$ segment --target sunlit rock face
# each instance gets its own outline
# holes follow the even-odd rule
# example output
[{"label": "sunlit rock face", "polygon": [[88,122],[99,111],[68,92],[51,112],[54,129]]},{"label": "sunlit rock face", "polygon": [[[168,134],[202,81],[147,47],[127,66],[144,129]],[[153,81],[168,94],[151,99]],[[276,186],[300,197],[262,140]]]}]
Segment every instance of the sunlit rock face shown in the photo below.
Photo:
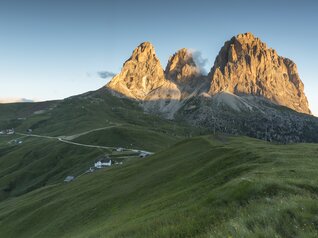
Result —
[{"label": "sunlit rock face", "polygon": [[277,55],[275,50],[268,48],[260,39],[255,37],[250,33],[247,33],[238,35],[225,43],[216,58],[214,65],[209,74],[209,78],[211,82],[210,88],[208,94],[213,95],[219,92],[225,91],[239,95],[242,94],[260,96],[264,97],[277,104],[288,107],[299,112],[310,114],[307,98],[304,93],[304,86],[299,77],[295,63],[288,59]]},{"label": "sunlit rock face", "polygon": [[295,63],[278,55],[275,50],[269,48],[259,39],[249,33],[237,35],[225,43],[215,60],[214,65],[208,75],[202,75],[192,52],[184,48],[178,51],[171,56],[164,71],[152,45],[148,42],[141,43],[133,52],[131,56],[124,64],[121,72],[117,75],[106,85],[106,89],[117,96],[129,98],[137,102],[146,113],[158,114],[164,118],[180,120],[205,129],[222,132],[229,134],[239,134],[246,135],[261,139],[279,141],[284,143],[297,142],[316,142],[318,137],[311,131],[317,131],[318,125],[318,120],[306,114],[310,114],[307,98],[304,93],[304,86],[299,77]]},{"label": "sunlit rock face", "polygon": [[140,105],[148,112],[155,113],[160,113],[169,118],[173,118],[174,113],[180,108],[181,93],[180,90],[174,82],[165,78],[164,72],[159,60],[156,55],[153,45],[148,42],[144,42],[137,47],[133,52],[131,57],[125,62],[120,73],[113,78],[106,86],[109,89],[115,94],[140,101]]},{"label": "sunlit rock face", "polygon": [[133,99],[142,100],[146,98],[149,93],[153,90],[158,88],[167,83],[167,80],[165,79],[164,72],[161,65],[159,60],[156,55],[154,48],[152,44],[148,42],[144,42],[137,47],[133,52],[131,56],[124,64],[121,72],[112,79],[107,86],[108,88],[113,90],[113,91]]},{"label": "sunlit rock face", "polygon": [[304,93],[304,86],[299,77],[295,63],[288,59],[277,55],[275,50],[269,48],[260,39],[255,37],[250,33],[246,33],[235,36],[231,40],[226,42],[220,51],[210,72],[207,76],[202,75],[196,64],[191,51],[184,48],[178,51],[170,58],[164,71],[156,54],[153,46],[150,42],[145,42],[139,45],[133,52],[131,56],[124,64],[121,72],[112,79],[106,86],[110,91],[118,95],[140,101],[146,111],[155,112],[159,113],[164,112],[169,118],[173,118],[174,113],[182,107],[186,101],[197,96],[204,95],[212,100],[215,95],[221,92],[226,92],[240,96],[243,95],[260,96],[273,102],[279,105],[285,106],[299,112],[310,114],[307,98]]},{"label": "sunlit rock face", "polygon": [[189,50],[185,48],[182,48],[169,58],[165,71],[165,75],[168,80],[175,83],[181,91],[181,99],[184,100],[188,99],[191,97],[199,95],[199,94],[207,91],[209,83],[208,84],[207,77],[203,76],[199,67],[197,66],[193,57],[193,53]]},{"label": "sunlit rock face", "polygon": [[169,79],[178,83],[185,83],[194,78],[200,76],[200,71],[198,67],[197,67],[193,58],[192,55],[191,51],[185,48],[183,48],[177,52],[172,56],[170,58],[166,67],[165,72],[167,79]]}]

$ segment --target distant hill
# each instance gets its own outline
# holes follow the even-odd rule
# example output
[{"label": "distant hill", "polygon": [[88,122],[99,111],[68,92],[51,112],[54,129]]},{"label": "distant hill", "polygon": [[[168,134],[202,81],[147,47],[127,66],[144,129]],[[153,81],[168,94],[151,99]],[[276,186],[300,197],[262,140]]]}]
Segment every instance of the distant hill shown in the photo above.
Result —
[{"label": "distant hill", "polygon": [[[170,121],[155,115],[144,113],[137,103],[126,99],[113,96],[105,88],[97,91],[75,96],[64,100],[32,103],[17,103],[0,105],[0,131],[9,128],[14,128],[17,133],[27,133],[28,129],[32,129],[32,134],[50,136],[46,138],[31,137],[16,134],[12,137],[0,136],[0,201],[9,197],[20,195],[40,187],[61,181],[69,174],[77,176],[87,170],[98,156],[113,153],[108,149],[86,148],[59,142],[57,138],[70,138],[71,142],[102,146],[107,146],[131,148],[156,152],[166,148],[190,136],[199,135],[201,131],[182,122]],[[24,143],[17,145],[14,141],[19,138]]]},{"label": "distant hill", "polygon": [[0,103],[4,104],[9,103],[25,102],[33,102],[35,101],[31,99],[21,98],[0,98]]}]

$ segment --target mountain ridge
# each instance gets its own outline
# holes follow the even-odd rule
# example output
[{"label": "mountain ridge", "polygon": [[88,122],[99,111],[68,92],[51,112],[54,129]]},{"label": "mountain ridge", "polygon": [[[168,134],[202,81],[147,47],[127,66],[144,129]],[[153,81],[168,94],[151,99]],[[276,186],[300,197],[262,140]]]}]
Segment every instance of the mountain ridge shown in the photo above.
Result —
[{"label": "mountain ridge", "polygon": [[[215,62],[208,75],[202,75],[199,68],[195,63],[190,50],[183,48],[178,51],[170,57],[164,71],[155,53],[154,46],[149,42],[145,42],[139,45],[133,52],[131,56],[124,64],[122,71],[109,82],[105,87],[113,92],[132,99],[144,101],[147,106],[147,102],[156,100],[163,101],[168,105],[174,99],[175,109],[168,117],[173,118],[175,114],[188,98],[204,94],[212,96],[219,92],[229,92],[238,95],[251,95],[263,97],[279,105],[285,106],[301,113],[311,114],[309,107],[307,98],[304,92],[304,86],[298,74],[296,64],[292,61],[286,58],[279,56],[276,51],[270,48],[258,38],[251,33],[245,33],[232,37],[230,41],[225,42],[215,60]],[[164,112],[167,108],[159,107],[159,111]],[[146,112],[149,107],[145,106]]]},{"label": "mountain ridge", "polygon": [[266,44],[251,33],[244,33],[233,37],[221,48],[210,71],[207,75],[203,75],[195,62],[192,52],[184,47],[170,57],[164,71],[152,45],[148,42],[143,43],[134,50],[132,55],[125,63],[121,72],[108,83],[105,88],[113,94],[131,99],[136,100],[146,113],[157,114],[167,119],[183,121],[193,125],[224,133],[246,135],[261,139],[286,143],[301,142],[313,142],[318,141],[318,136],[315,132],[318,127],[318,119],[312,116],[304,90],[304,85],[298,74],[296,64],[291,60],[278,55],[274,49],[268,48]]},{"label": "mountain ridge", "polygon": [[296,65],[292,60],[279,56],[274,49],[269,48],[261,40],[249,32],[244,34],[240,34],[225,43],[218,55],[208,77],[211,79],[211,86],[208,92],[213,95],[218,92],[226,90],[238,95],[242,94],[262,96],[279,105],[285,106],[299,112],[311,114],[308,104],[308,101],[304,93],[304,86],[298,74]]}]

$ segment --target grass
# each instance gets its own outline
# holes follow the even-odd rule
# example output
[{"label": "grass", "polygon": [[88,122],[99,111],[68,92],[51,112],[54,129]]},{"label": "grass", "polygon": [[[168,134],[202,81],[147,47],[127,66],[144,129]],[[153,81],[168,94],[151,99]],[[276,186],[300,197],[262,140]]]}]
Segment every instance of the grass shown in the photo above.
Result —
[{"label": "grass", "polygon": [[83,176],[68,184],[54,183],[20,196],[4,200],[0,204],[0,237],[123,237],[318,237],[318,205],[317,201],[318,191],[318,177],[316,172],[318,168],[318,146],[314,144],[277,145],[245,137],[220,136],[197,137],[185,140],[146,159],[135,160],[120,166]]},{"label": "grass", "polygon": [[177,137],[170,134],[159,132],[155,130],[149,129],[145,129],[144,127],[128,125],[121,126],[98,131],[87,134],[75,139],[74,141],[80,143],[85,143],[97,145],[107,145],[116,147],[120,145],[121,147],[128,148],[140,149],[152,151],[158,151],[168,147],[176,143],[176,142],[181,139]]},{"label": "grass", "polygon": [[97,92],[92,92],[66,99],[57,104],[53,110],[46,110],[45,113],[38,115],[33,115],[25,120],[21,125],[17,127],[17,130],[24,131],[29,128],[33,129],[34,133],[51,135],[56,136],[66,135],[67,136],[98,128],[109,126],[115,124],[123,124],[142,127],[146,129],[156,130],[163,133],[167,131],[181,135],[188,135],[193,129],[184,124],[169,121],[156,116],[144,113],[137,103],[127,99],[115,97],[108,93],[99,91]]},{"label": "grass", "polygon": [[46,101],[48,102],[26,103],[16,103],[4,104],[0,104],[0,130],[3,129],[10,128],[14,127],[14,128],[24,123],[27,119],[31,117],[35,118],[37,117],[41,117],[41,115],[36,115],[36,112],[43,110],[49,111],[56,107],[56,105],[60,102],[58,101]]},{"label": "grass", "polygon": [[[17,132],[25,133],[27,129],[31,128],[34,134],[57,136],[69,136],[95,129],[109,126],[118,125],[118,127],[97,131],[82,135],[74,141],[87,144],[142,149],[152,151],[158,151],[168,147],[192,134],[199,134],[201,130],[176,122],[169,121],[153,115],[144,114],[138,103],[115,97],[105,91],[96,91],[73,97],[60,101],[37,103],[8,104],[0,105],[0,129],[15,127]],[[0,136],[0,200],[19,195],[55,182],[62,181],[66,175],[78,175],[89,168],[97,157],[105,153],[105,151],[92,148],[84,148],[72,145],[64,144],[53,139],[24,138],[21,145],[8,144],[9,141],[20,136]]]},{"label": "grass", "polygon": [[27,138],[23,139],[23,144],[19,145],[11,146],[0,149],[0,199],[2,200],[10,196],[16,196],[33,190],[40,187],[53,183],[61,181],[68,175],[78,175],[82,173],[91,166],[96,158],[107,151],[69,145],[54,140],[33,138]]},{"label": "grass", "polygon": [[[199,134],[200,130],[189,126],[183,123],[166,120],[154,115],[145,114],[142,109],[137,103],[130,100],[113,96],[109,93],[102,90],[76,96],[60,101],[54,101],[39,103],[0,104],[0,129],[13,128],[20,132],[24,132],[28,129],[31,128],[35,134],[42,134],[54,136],[67,136],[83,132],[116,124],[123,124],[129,126],[135,126],[153,130],[159,133],[169,133],[174,136],[186,136]],[[39,111],[42,113],[37,114]]]},{"label": "grass", "polygon": [[[111,151],[76,146],[63,143],[56,140],[30,137],[23,138],[23,143],[18,145],[8,144],[10,140],[21,137],[17,135],[0,137],[0,237],[105,237],[109,238],[130,237],[282,237],[318,237],[318,232],[318,177],[316,172],[318,168],[318,144],[279,145],[244,137],[229,137],[225,135],[190,137],[206,133],[206,131],[183,124],[179,121],[168,121],[153,115],[144,114],[137,102],[117,98],[101,90],[59,101],[40,103],[0,105],[0,129],[15,127],[20,133],[31,127],[34,134],[57,136],[71,136],[79,133],[83,133],[73,141],[86,144],[144,149],[157,153],[146,159],[131,157],[124,160],[124,164],[81,176],[71,183],[65,184],[61,181],[68,175],[78,176],[91,166],[96,158]],[[84,134],[89,130],[110,126],[118,126]],[[119,162],[123,155],[114,155]]]}]

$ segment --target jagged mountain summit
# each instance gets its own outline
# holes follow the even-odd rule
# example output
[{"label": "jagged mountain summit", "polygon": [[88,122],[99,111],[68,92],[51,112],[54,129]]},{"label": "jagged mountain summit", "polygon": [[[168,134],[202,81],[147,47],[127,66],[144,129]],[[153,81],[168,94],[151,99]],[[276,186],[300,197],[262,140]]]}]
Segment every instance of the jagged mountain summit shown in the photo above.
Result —
[{"label": "jagged mountain summit", "polygon": [[[149,42],[144,42],[137,47],[133,52],[131,56],[124,64],[121,72],[117,75],[107,84],[107,88],[111,89],[114,92],[132,99],[141,100],[149,99],[149,97],[153,91],[162,88],[169,88],[180,93],[179,87],[185,86],[191,83],[191,81],[202,76],[192,57],[192,53],[188,50],[184,48],[180,50],[170,57],[169,61],[164,72],[159,60],[156,55],[153,45]],[[179,100],[182,98],[175,95],[174,99]]]},{"label": "jagged mountain summit", "polygon": [[163,69],[155,53],[153,45],[148,42],[144,42],[133,51],[132,55],[124,64],[121,72],[117,75],[107,84],[107,88],[115,95],[127,97],[131,99],[138,100],[146,111],[153,113],[161,113],[164,117],[172,119],[187,98],[197,95],[201,88],[194,80],[198,79],[201,85],[204,81],[199,69],[196,65],[192,57],[192,53],[186,49],[182,49],[172,56],[169,61],[165,71]]},{"label": "jagged mountain summit", "polygon": [[167,80],[165,79],[164,72],[161,65],[159,60],[156,55],[153,45],[149,42],[144,42],[137,47],[133,52],[131,56],[124,64],[122,69],[120,73],[113,78],[107,86],[109,88],[120,94],[129,98],[140,100],[144,100],[151,91],[156,89],[162,86],[167,83]]},{"label": "jagged mountain summit", "polygon": [[181,101],[186,100],[201,93],[206,91],[209,85],[206,77],[202,73],[200,68],[196,64],[193,56],[193,52],[185,48],[183,48],[178,51],[172,56],[170,57],[165,70],[165,75],[167,79],[171,81],[178,86],[181,96]]},{"label": "jagged mountain summit", "polygon": [[192,56],[192,54],[188,49],[184,48],[182,48],[172,56],[170,58],[166,67],[165,72],[166,78],[175,82],[184,84],[184,83],[201,75],[199,68],[197,67],[195,62]]},{"label": "jagged mountain summit", "polygon": [[117,75],[106,85],[106,89],[117,96],[129,98],[137,101],[147,113],[159,114],[166,118],[186,121],[191,124],[206,128],[210,130],[234,134],[243,134],[262,139],[286,142],[307,142],[318,141],[318,136],[316,132],[318,128],[318,120],[311,115],[306,96],[304,92],[304,86],[298,74],[296,64],[289,59],[279,56],[276,51],[270,48],[258,38],[249,33],[236,35],[222,47],[208,75],[203,75],[198,67],[190,50],[183,48],[170,57],[167,66],[163,69],[152,45],[148,42],[143,43],[134,50],[132,56],[124,63],[122,71]]},{"label": "jagged mountain summit", "polygon": [[209,75],[211,82],[209,93],[213,95],[219,92],[225,91],[240,95],[240,94],[262,96],[279,105],[285,106],[299,112],[310,114],[307,98],[304,93],[304,86],[298,75],[296,64],[292,61],[277,54],[275,50],[268,48],[260,39],[255,37],[250,33],[245,33],[237,36],[226,42],[216,58],[215,63]]},{"label": "jagged mountain summit", "polygon": [[[310,114],[311,113],[308,105],[308,101],[304,93],[304,86],[298,74],[296,64],[292,61],[277,54],[275,50],[267,47],[259,38],[255,37],[250,33],[236,35],[231,40],[226,42],[220,51],[208,76],[203,76],[196,65],[191,52],[184,48],[180,50],[171,56],[164,71],[151,43],[145,42],[140,45],[133,51],[132,55],[124,64],[121,72],[117,75],[107,84],[107,88],[120,95],[145,102],[154,101],[160,101],[160,106],[156,108],[161,112],[170,111],[169,116],[173,117],[174,113],[184,104],[184,100],[203,94],[213,96],[221,92],[228,92],[239,96],[244,95],[251,95],[263,97],[276,104],[288,107],[298,112]],[[171,108],[171,100],[175,102]],[[144,109],[155,108],[146,106]],[[161,105],[163,100],[166,106]],[[143,103],[144,106],[150,103]]]}]

